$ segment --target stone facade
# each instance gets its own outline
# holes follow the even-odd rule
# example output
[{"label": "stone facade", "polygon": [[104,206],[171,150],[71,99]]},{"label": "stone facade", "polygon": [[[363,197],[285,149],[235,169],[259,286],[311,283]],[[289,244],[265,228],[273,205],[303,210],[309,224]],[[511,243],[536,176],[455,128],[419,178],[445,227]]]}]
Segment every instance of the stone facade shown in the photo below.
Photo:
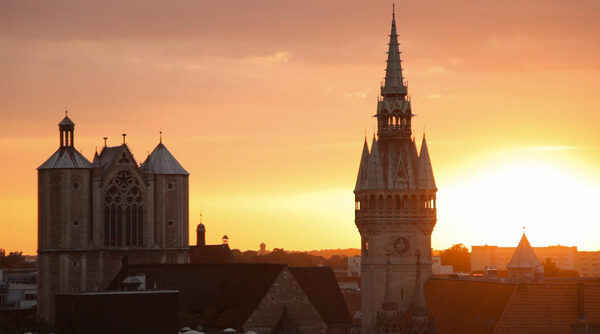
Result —
[{"label": "stone facade", "polygon": [[392,21],[385,82],[381,89],[376,115],[378,124],[377,137],[374,136],[370,150],[365,140],[355,191],[355,222],[361,236],[362,259],[361,264],[362,288],[362,334],[377,333],[432,333],[432,322],[428,319],[423,292],[423,285],[431,275],[431,234],[436,222],[436,188],[425,137],[424,136],[419,154],[412,136],[411,121],[413,115],[410,99],[407,95],[407,86],[403,79],[395,17]]},{"label": "stone facade", "polygon": [[124,140],[122,145],[111,147],[104,146],[100,153],[96,153],[92,164],[74,148],[74,123],[66,116],[59,125],[60,147],[47,161],[38,168],[38,272],[39,276],[38,313],[52,320],[54,312],[54,295],[59,292],[70,292],[103,290],[124,263],[184,263],[189,261],[188,234],[188,174],[168,151],[161,142],[143,164],[139,166]]}]

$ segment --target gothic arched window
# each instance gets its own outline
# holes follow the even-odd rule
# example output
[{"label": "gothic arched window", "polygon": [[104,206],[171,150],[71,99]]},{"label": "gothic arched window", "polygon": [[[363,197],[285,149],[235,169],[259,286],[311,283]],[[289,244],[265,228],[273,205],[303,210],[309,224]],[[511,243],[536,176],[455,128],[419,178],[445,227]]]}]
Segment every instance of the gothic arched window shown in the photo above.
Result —
[{"label": "gothic arched window", "polygon": [[105,194],[104,209],[104,244],[107,246],[139,246],[143,245],[143,207],[144,201],[141,189],[142,186],[136,177],[127,169],[120,169],[112,177],[108,185],[108,189]]}]

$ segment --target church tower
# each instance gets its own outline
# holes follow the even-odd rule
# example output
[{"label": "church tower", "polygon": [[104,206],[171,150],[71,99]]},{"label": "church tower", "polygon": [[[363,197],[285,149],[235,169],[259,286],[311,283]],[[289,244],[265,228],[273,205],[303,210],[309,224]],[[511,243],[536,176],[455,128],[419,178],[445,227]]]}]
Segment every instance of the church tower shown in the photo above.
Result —
[{"label": "church tower", "polygon": [[92,218],[90,214],[91,182],[91,163],[79,152],[74,148],[74,131],[75,125],[67,115],[59,124],[59,134],[60,142],[58,150],[45,162],[38,169],[38,311],[42,314],[51,314],[54,293],[60,291],[64,292],[77,291],[85,287],[86,275],[86,255],[82,250],[86,248],[89,242],[93,227]]},{"label": "church tower", "polygon": [[403,77],[395,18],[393,14],[385,79],[377,105],[377,136],[373,136],[370,151],[365,138],[355,191],[355,222],[361,236],[362,262],[361,266],[362,286],[362,333],[434,333],[433,321],[428,318],[423,286],[431,274],[431,234],[436,223],[436,188],[425,136],[423,137],[419,154],[412,136],[411,122],[413,115],[407,85]]},{"label": "church tower", "polygon": [[124,133],[122,144],[110,147],[105,144],[100,153],[96,152],[92,163],[74,148],[74,123],[66,116],[59,124],[59,134],[60,144],[58,150],[38,168],[38,314],[52,321],[54,314],[54,295],[63,292],[96,291],[105,289],[123,265],[147,263],[189,263],[189,189],[188,182],[189,174],[162,143],[162,139],[143,164],[138,163],[126,142]]}]

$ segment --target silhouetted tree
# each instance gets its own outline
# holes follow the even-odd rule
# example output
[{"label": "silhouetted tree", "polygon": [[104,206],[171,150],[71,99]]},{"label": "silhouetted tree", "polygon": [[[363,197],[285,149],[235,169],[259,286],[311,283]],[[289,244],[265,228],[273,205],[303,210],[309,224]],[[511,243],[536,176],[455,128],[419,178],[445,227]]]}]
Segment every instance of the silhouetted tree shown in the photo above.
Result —
[{"label": "silhouetted tree", "polygon": [[0,249],[0,268],[22,268],[26,266],[25,259],[25,258],[22,254],[22,252],[10,252],[7,256],[4,249]]},{"label": "silhouetted tree", "polygon": [[449,248],[441,251],[441,261],[442,265],[452,265],[455,272],[462,272],[467,273],[471,271],[470,263],[471,255],[467,247],[466,247],[462,243],[458,244],[455,244]]},{"label": "silhouetted tree", "polygon": [[548,257],[544,260],[543,264],[544,270],[544,276],[547,277],[558,277],[560,272],[560,270],[552,260],[552,259]]},{"label": "silhouetted tree", "polygon": [[309,254],[305,252],[289,252],[279,248],[276,248],[265,254],[260,254],[255,251],[246,251],[242,252],[236,249],[232,250],[234,262],[257,263],[277,263],[295,267],[318,266],[329,266],[335,269],[347,269],[347,256],[343,255],[334,255],[327,259],[321,256]]}]

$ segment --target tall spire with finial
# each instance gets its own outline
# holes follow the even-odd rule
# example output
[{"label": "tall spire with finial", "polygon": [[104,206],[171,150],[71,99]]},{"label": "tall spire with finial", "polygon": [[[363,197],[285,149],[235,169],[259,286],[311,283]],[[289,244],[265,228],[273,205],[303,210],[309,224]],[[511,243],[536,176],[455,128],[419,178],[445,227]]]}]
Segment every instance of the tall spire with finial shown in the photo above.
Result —
[{"label": "tall spire with finial", "polygon": [[397,95],[395,94],[407,95],[407,89],[404,85],[404,81],[402,71],[400,55],[398,39],[395,16],[395,6],[393,6],[393,16],[390,36],[386,71],[385,82],[381,90],[381,95],[384,96],[391,94]]}]

